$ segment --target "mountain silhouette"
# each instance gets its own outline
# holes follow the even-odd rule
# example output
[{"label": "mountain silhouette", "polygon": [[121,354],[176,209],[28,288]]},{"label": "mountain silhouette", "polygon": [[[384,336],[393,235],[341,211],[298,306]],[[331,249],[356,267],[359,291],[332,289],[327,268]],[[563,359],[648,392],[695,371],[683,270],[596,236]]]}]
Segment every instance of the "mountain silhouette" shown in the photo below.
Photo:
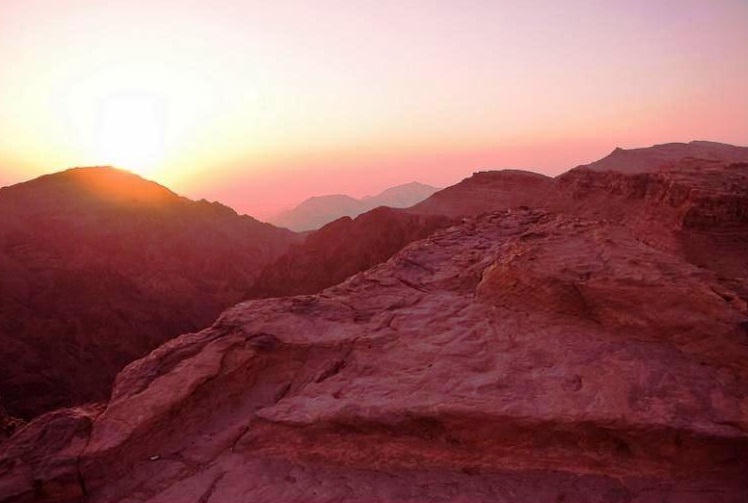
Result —
[{"label": "mountain silhouette", "polygon": [[122,170],[105,167],[73,169],[0,189],[0,309],[0,385],[2,401],[11,415],[29,418],[53,408],[106,399],[113,378],[122,367],[172,337],[208,325],[224,309],[242,300],[262,267],[284,252],[297,238],[293,233],[238,214],[221,204],[204,201],[190,201],[157,184]]},{"label": "mountain silhouette", "polygon": [[294,208],[269,219],[270,223],[296,231],[305,231],[318,229],[326,224],[343,217],[355,217],[378,206],[386,206],[394,208],[403,208],[411,206],[428,197],[439,189],[434,187],[416,182],[412,182],[387,189],[374,196],[367,196],[361,199],[356,199],[346,195],[337,195],[315,196],[304,201]]}]

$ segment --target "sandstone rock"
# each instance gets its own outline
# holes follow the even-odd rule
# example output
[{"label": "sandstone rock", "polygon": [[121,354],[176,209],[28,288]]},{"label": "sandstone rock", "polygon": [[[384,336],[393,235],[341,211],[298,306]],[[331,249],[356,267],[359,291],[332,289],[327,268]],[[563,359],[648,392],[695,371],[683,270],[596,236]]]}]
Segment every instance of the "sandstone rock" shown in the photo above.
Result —
[{"label": "sandstone rock", "polygon": [[4,501],[28,501],[56,503],[70,503],[82,501],[86,494],[86,488],[79,470],[79,459],[88,441],[93,420],[101,413],[103,406],[91,405],[86,407],[71,409],[63,409],[46,414],[17,433],[12,440],[3,445],[0,455],[0,471],[3,475],[0,479],[0,495]]},{"label": "sandstone rock", "polygon": [[[712,271],[694,266],[676,253],[646,245],[625,225],[531,210],[514,210],[473,219],[412,244],[385,263],[315,295],[245,302],[229,310],[208,330],[176,338],[119,373],[110,404],[95,419],[77,469],[63,461],[78,449],[76,439],[37,454],[44,444],[12,439],[0,453],[31,460],[27,471],[60,458],[60,471],[49,475],[67,495],[85,486],[88,502],[362,501],[599,502],[709,501],[738,503],[748,498],[748,345],[741,327],[748,319],[745,309],[723,297],[728,293]],[[0,465],[0,482],[21,480],[6,461]],[[15,501],[34,501],[29,480],[24,492],[17,481],[11,494],[29,495]],[[74,439],[79,427],[73,422],[62,437]],[[39,429],[51,421],[44,416],[26,428]]]},{"label": "sandstone rock", "polygon": [[436,214],[457,217],[475,216],[482,213],[523,206],[536,207],[541,203],[546,193],[553,185],[553,179],[537,173],[518,170],[495,171],[479,172],[455,185],[439,191],[424,201],[408,209],[411,213],[422,214]]},{"label": "sandstone rock", "polygon": [[729,162],[682,159],[656,171],[632,174],[611,171],[598,172],[583,168],[577,168],[557,178],[557,187],[545,200],[544,206],[555,211],[620,223],[633,231],[637,238],[650,245],[678,254],[694,265],[714,271],[723,283],[747,296],[742,279],[748,278],[748,263],[745,259],[745,251],[748,247],[748,162]]}]

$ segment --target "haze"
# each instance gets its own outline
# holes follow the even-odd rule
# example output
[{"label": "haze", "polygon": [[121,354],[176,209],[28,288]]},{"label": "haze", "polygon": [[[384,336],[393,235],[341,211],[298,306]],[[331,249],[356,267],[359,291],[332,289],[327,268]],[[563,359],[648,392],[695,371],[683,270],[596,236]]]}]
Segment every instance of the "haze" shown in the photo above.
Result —
[{"label": "haze", "polygon": [[156,1],[2,0],[0,12],[0,186],[73,166],[112,164],[137,172],[188,196],[218,200],[261,218],[315,194],[344,193],[357,197],[413,180],[445,187],[481,168],[524,167],[551,174],[603,157],[613,146],[630,147],[669,141],[710,140],[745,145],[748,141],[748,3],[741,0],[601,1],[344,2]]}]

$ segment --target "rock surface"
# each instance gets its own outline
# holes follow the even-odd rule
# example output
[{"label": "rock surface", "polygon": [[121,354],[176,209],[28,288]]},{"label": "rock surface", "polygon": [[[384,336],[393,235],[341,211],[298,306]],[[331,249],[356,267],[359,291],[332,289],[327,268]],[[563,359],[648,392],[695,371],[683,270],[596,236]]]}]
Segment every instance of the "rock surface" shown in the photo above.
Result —
[{"label": "rock surface", "polygon": [[298,238],[291,232],[263,224],[216,203],[189,201],[154,183],[122,171],[106,168],[79,168],[0,189],[0,360],[0,396],[11,415],[29,418],[54,408],[107,399],[113,378],[125,364],[143,355],[170,338],[211,324],[222,310],[246,298],[246,291],[264,266],[281,254]]},{"label": "rock surface", "polygon": [[38,418],[0,446],[0,502],[151,503],[445,501],[526,503],[742,503],[748,500],[748,280],[744,257],[748,225],[747,164],[686,159],[652,172],[633,173],[576,169],[550,183],[542,182],[541,209],[510,209],[471,218],[412,243],[387,261],[317,294],[246,302],[226,311],[210,328],[173,339],[119,372],[108,404],[55,411]]}]

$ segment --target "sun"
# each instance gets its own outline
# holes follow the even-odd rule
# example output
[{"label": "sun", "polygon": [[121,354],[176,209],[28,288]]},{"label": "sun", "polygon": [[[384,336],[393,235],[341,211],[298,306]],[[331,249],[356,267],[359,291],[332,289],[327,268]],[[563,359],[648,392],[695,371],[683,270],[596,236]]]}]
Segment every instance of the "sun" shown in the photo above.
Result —
[{"label": "sun", "polygon": [[164,155],[165,113],[163,102],[157,96],[146,94],[120,94],[107,97],[100,103],[98,117],[98,139],[97,143],[98,157],[102,163],[119,167],[144,175],[153,174]]}]

